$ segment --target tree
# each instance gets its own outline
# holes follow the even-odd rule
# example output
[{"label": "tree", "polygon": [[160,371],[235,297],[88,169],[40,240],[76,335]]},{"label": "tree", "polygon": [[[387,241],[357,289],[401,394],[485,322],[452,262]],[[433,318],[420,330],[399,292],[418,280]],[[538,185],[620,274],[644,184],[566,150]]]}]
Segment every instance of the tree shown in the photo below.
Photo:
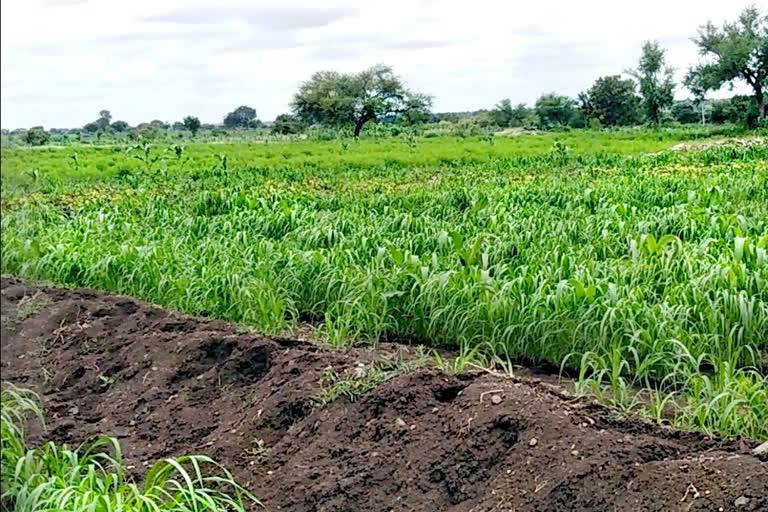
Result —
[{"label": "tree", "polygon": [[99,131],[100,129],[100,125],[95,122],[90,122],[83,126],[83,130],[87,133],[95,133]]},{"label": "tree", "polygon": [[684,80],[684,85],[690,90],[694,97],[694,103],[698,108],[700,112],[701,118],[700,117],[701,124],[705,124],[706,121],[705,116],[706,94],[709,87],[704,83],[702,76],[696,73],[693,73],[689,71]]},{"label": "tree", "polygon": [[700,117],[702,110],[700,110],[698,103],[689,99],[687,100],[677,101],[672,105],[671,110],[672,117],[677,121],[683,124],[687,124],[700,122]]},{"label": "tree", "polygon": [[288,114],[282,114],[277,116],[272,126],[272,132],[280,134],[297,134],[303,132],[307,124],[295,116]]},{"label": "tree", "polygon": [[673,69],[666,66],[665,50],[656,41],[646,41],[643,45],[640,61],[637,69],[626,71],[638,81],[642,102],[647,118],[651,123],[658,124],[661,119],[661,112],[672,104],[674,91]]},{"label": "tree", "polygon": [[224,126],[228,128],[243,128],[256,127],[260,124],[257,118],[256,110],[247,106],[240,106],[233,111],[227,114],[224,119]]},{"label": "tree", "polygon": [[111,124],[111,126],[112,130],[118,133],[121,133],[127,131],[130,127],[128,123],[124,121],[120,120],[118,120]]},{"label": "tree", "polygon": [[399,117],[407,114],[413,116],[419,113],[428,114],[433,99],[429,96],[410,91],[394,73],[391,67],[379,64],[358,73],[346,74],[333,71],[323,71],[313,74],[310,80],[301,85],[292,102],[292,106],[295,116],[310,124],[315,123],[339,126],[353,126],[356,138],[368,121],[391,116]]},{"label": "tree", "polygon": [[155,119],[150,122],[149,125],[154,128],[160,130],[167,130],[170,128],[170,124],[161,120],[159,120]]},{"label": "tree", "polygon": [[43,145],[47,143],[49,139],[49,135],[42,126],[31,127],[25,134],[24,137],[25,142],[30,145],[35,146],[39,146]]},{"label": "tree", "polygon": [[569,124],[574,114],[575,101],[567,96],[559,95],[555,93],[541,95],[537,100],[534,109],[536,115],[540,126],[545,128],[557,126],[565,126]]},{"label": "tree", "polygon": [[589,119],[598,119],[602,126],[622,126],[635,124],[638,120],[639,99],[635,92],[635,82],[630,79],[622,79],[620,75],[612,75],[598,78],[586,94],[580,95],[584,115]]},{"label": "tree", "polygon": [[491,117],[496,125],[500,127],[518,127],[523,126],[529,123],[531,118],[531,111],[523,102],[513,107],[509,99],[504,99],[495,105],[494,109],[490,111]]},{"label": "tree", "polygon": [[736,80],[744,80],[752,89],[756,100],[759,119],[763,120],[768,112],[768,104],[765,97],[765,90],[768,85],[768,15],[762,15],[755,6],[750,6],[743,11],[736,22],[723,24],[722,29],[718,29],[710,22],[700,27],[698,37],[692,40],[699,46],[699,52],[706,61],[690,69],[686,77],[686,83],[693,82],[705,90],[718,90],[727,82],[732,88]]},{"label": "tree", "polygon": [[189,115],[183,118],[183,124],[185,128],[191,132],[194,137],[201,127],[201,123],[198,117]]},{"label": "tree", "polygon": [[105,131],[109,128],[112,117],[110,111],[106,110],[101,110],[99,113],[99,118],[95,121],[100,131]]}]

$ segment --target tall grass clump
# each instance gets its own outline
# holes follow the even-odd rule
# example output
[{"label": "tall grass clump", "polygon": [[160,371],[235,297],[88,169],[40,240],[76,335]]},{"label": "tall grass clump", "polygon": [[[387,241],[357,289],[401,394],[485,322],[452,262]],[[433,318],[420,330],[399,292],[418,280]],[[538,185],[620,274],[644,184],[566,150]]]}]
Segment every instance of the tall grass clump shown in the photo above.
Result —
[{"label": "tall grass clump", "polygon": [[42,421],[42,415],[37,396],[32,392],[4,383],[2,393],[2,494],[0,499],[5,510],[36,512],[41,510],[62,511],[120,511],[129,512],[244,511],[246,501],[258,502],[236,482],[228,471],[208,457],[197,455],[165,459],[154,464],[147,473],[142,485],[135,484],[125,475],[120,446],[115,438],[105,437],[72,449],[49,442],[38,448],[28,448],[25,443],[25,426],[31,415]]}]

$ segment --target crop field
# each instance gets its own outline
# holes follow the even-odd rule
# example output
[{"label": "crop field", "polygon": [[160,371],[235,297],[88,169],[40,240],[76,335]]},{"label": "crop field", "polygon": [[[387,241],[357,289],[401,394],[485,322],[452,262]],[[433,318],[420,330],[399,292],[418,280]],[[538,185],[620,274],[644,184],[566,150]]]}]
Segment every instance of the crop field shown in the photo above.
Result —
[{"label": "crop field", "polygon": [[723,436],[768,437],[768,143],[758,138],[748,143],[698,144],[689,150],[669,150],[680,143],[724,133],[638,130],[614,133],[574,132],[512,137],[452,138],[447,137],[211,144],[4,149],[2,176],[2,272],[14,276],[128,294],[185,313],[234,321],[267,333],[286,333],[310,323],[319,339],[337,347],[389,340],[410,342],[457,351],[462,361],[508,371],[516,364],[543,364],[576,378],[578,390],[652,419]]}]

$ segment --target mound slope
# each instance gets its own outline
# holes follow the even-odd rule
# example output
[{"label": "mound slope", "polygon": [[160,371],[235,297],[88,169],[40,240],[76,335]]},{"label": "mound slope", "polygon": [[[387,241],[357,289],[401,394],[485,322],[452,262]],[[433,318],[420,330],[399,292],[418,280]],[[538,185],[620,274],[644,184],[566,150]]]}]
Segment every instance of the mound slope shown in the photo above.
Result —
[{"label": "mound slope", "polygon": [[753,443],[720,441],[617,417],[611,410],[589,401],[572,399],[552,384],[533,377],[506,378],[482,372],[451,377],[426,367],[395,377],[353,403],[343,397],[320,409],[312,399],[328,366],[341,373],[395,354],[405,360],[414,354],[408,347],[392,345],[334,351],[291,339],[257,336],[222,322],[199,319],[160,310],[133,299],[92,291],[51,288],[10,278],[2,278],[2,378],[42,393],[48,423],[44,438],[75,444],[93,435],[112,434],[122,442],[126,462],[139,478],[144,467],[158,458],[178,454],[203,453],[215,457],[272,510],[321,511],[396,511],[429,510],[463,511],[620,510],[768,510],[768,463],[749,454]]}]

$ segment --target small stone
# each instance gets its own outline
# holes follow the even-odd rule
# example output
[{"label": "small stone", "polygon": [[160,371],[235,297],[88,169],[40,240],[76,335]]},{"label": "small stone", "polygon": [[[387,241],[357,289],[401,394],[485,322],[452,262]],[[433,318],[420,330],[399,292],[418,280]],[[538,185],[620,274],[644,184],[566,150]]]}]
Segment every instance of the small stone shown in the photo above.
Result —
[{"label": "small stone", "polygon": [[532,447],[537,445],[538,441],[536,438],[531,438],[531,440],[529,442],[529,446],[531,446]]},{"label": "small stone", "polygon": [[68,410],[69,414],[74,415],[72,416],[79,414],[79,407],[75,406],[74,406],[69,409]]},{"label": "small stone", "polygon": [[495,405],[497,405],[501,403],[502,401],[502,399],[500,395],[495,394],[491,396],[491,402]]},{"label": "small stone", "polygon": [[403,428],[405,428],[407,425],[405,421],[402,418],[398,417],[395,421],[395,423],[398,427]]},{"label": "small stone", "polygon": [[152,366],[151,369],[153,371],[157,371],[157,367],[156,366]]},{"label": "small stone", "polygon": [[134,426],[136,425],[136,421],[135,420],[131,420],[129,423],[130,426]]},{"label": "small stone", "polygon": [[410,430],[414,430],[416,427],[415,423],[414,425],[413,423],[410,427]]},{"label": "small stone", "polygon": [[379,453],[375,451],[371,453],[371,457],[375,457],[379,456]]},{"label": "small stone", "polygon": [[768,453],[768,441],[766,441],[754,449],[753,449],[752,453],[755,455],[760,455],[766,453]]},{"label": "small stone", "polygon": [[439,408],[437,407],[433,407],[432,409],[432,413],[437,413],[439,410]]},{"label": "small stone", "polygon": [[273,473],[273,471],[272,470],[268,470],[267,473],[267,475],[272,475]]},{"label": "small stone", "polygon": [[237,432],[237,430],[236,429],[232,429],[230,432],[233,434],[236,434]]},{"label": "small stone", "polygon": [[572,450],[571,453],[573,456],[577,456],[579,455],[579,451],[577,450]]},{"label": "small stone", "polygon": [[734,503],[735,506],[740,507],[746,506],[749,503],[750,499],[744,496],[741,496],[735,500]]}]

